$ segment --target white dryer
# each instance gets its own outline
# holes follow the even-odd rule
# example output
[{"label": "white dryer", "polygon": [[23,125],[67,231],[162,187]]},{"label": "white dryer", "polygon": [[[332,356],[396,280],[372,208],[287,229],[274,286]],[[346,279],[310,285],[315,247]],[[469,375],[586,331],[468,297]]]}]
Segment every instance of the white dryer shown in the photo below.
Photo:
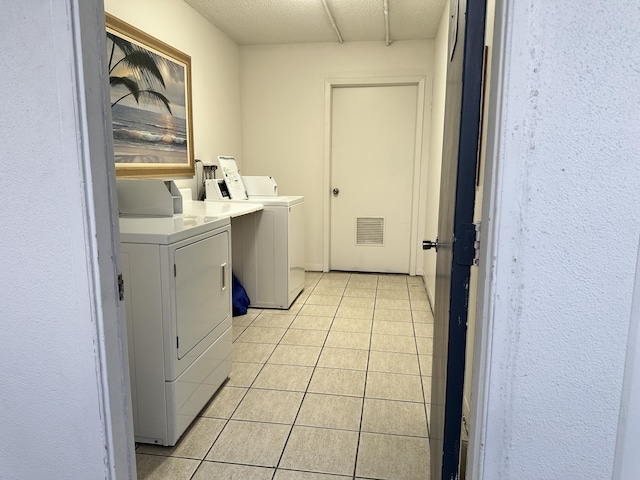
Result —
[{"label": "white dryer", "polygon": [[177,215],[163,218],[120,218],[120,235],[122,256],[135,440],[139,442],[173,446],[230,373],[232,340],[231,327],[230,217]]}]

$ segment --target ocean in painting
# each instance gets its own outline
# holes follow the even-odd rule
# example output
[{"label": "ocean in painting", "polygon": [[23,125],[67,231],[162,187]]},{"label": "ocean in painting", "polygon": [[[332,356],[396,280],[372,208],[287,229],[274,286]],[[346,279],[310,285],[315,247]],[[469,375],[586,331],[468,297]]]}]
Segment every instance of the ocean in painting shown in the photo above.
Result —
[{"label": "ocean in painting", "polygon": [[115,161],[121,163],[188,163],[187,148],[186,120],[172,115],[135,108],[120,104],[112,106],[112,110]]}]

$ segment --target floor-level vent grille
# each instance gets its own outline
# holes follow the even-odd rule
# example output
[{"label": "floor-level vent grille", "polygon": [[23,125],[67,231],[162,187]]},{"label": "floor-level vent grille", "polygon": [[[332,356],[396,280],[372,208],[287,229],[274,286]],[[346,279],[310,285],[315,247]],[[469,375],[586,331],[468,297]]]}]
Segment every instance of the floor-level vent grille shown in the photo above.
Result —
[{"label": "floor-level vent grille", "polygon": [[384,246],[384,217],[356,217],[356,245],[373,245]]}]

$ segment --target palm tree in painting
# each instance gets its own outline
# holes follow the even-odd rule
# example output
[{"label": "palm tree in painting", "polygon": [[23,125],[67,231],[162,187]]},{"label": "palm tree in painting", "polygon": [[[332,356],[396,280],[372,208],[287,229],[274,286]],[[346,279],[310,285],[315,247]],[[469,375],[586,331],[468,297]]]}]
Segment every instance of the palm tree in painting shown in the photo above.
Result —
[{"label": "palm tree in painting", "polygon": [[[107,31],[107,36],[112,42],[109,63],[110,87],[124,86],[128,92],[113,102],[112,107],[128,96],[133,96],[138,104],[141,100],[160,105],[164,105],[171,115],[172,113],[169,99],[155,89],[159,87],[166,88],[165,82],[158,64],[164,60],[145,49],[119,37]],[[120,65],[126,66],[130,76],[119,76],[113,75],[114,70]],[[124,57],[114,63],[114,55],[117,46]]]}]

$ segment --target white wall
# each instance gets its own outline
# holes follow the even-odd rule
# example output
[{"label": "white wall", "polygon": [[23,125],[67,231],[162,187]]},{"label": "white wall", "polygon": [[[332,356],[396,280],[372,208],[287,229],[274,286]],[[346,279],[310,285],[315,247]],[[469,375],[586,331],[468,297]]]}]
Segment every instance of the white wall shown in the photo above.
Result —
[{"label": "white wall", "polygon": [[[214,160],[220,155],[234,155],[241,166],[243,158],[241,132],[239,62],[239,48],[235,43],[182,0],[105,0],[105,11],[191,56],[192,78],[192,98],[195,158],[203,160]],[[195,181],[177,181],[179,188],[191,187],[195,196]]]},{"label": "white wall", "polygon": [[135,471],[132,425],[126,397],[126,352],[122,347],[122,323],[118,318],[114,234],[110,216],[107,177],[115,178],[114,168],[106,163],[111,141],[104,126],[106,116],[103,68],[104,54],[102,2],[51,0],[47,2],[11,2],[3,4],[0,61],[11,73],[0,77],[0,88],[7,96],[0,114],[2,158],[3,207],[0,211],[0,272],[0,321],[3,341],[0,350],[0,479],[76,478],[80,479],[131,478]]},{"label": "white wall", "polygon": [[[528,2],[504,0],[497,2],[491,117],[495,126],[489,133],[487,185],[492,182],[492,193],[485,192],[483,217],[487,222],[481,298],[485,299],[478,322],[476,360],[486,382],[479,381],[478,435],[473,434],[474,448],[473,478],[489,479],[538,478],[611,479],[630,319],[640,225],[640,139],[638,135],[640,78],[637,71],[640,14],[636,0],[620,0],[613,5],[594,0],[579,2]],[[639,409],[637,398],[631,408]]]},{"label": "white wall", "polygon": [[[424,239],[435,241],[438,235],[438,209],[440,197],[440,187],[445,107],[446,91],[446,77],[448,61],[448,41],[449,9],[445,8],[442,15],[434,43],[434,64],[431,120],[431,127],[427,173],[426,200],[426,210]],[[433,307],[435,296],[436,264],[437,254],[434,250],[424,251],[424,277],[426,290]]]},{"label": "white wall", "polygon": [[241,87],[243,130],[244,175],[272,175],[278,183],[282,195],[304,195],[306,215],[306,264],[308,269],[321,271],[323,260],[323,226],[324,124],[325,78],[364,78],[409,76],[422,75],[427,80],[425,129],[427,133],[423,142],[423,165],[428,155],[428,139],[430,95],[433,55],[433,41],[414,41],[410,42],[395,42],[389,47],[385,47],[384,42],[370,42],[339,44],[252,46],[241,48]]}]

